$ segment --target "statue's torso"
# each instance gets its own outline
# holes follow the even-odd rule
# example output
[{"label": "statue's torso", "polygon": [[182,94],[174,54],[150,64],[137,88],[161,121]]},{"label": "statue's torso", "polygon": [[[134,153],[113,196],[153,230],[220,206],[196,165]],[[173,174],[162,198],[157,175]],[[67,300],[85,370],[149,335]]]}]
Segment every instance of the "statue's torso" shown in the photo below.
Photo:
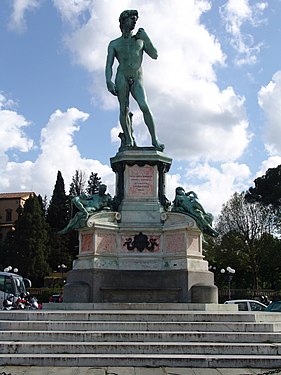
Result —
[{"label": "statue's torso", "polygon": [[118,66],[117,74],[122,74],[126,76],[124,77],[131,78],[138,78],[142,71],[141,67],[143,56],[143,52],[144,44],[143,40],[132,37],[126,38],[121,37],[113,41],[113,46],[115,53],[115,55],[119,63],[119,68]]}]

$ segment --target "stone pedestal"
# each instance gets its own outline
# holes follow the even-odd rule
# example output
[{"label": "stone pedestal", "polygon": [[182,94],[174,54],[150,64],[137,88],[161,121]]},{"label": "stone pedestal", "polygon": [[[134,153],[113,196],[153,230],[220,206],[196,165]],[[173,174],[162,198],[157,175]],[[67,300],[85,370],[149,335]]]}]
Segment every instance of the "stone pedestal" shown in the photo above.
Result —
[{"label": "stone pedestal", "polygon": [[173,159],[167,157],[163,152],[157,151],[153,148],[148,147],[139,149],[141,148],[136,148],[129,151],[120,152],[114,157],[110,159],[112,169],[116,174],[116,200],[119,206],[119,210],[122,214],[122,225],[126,225],[126,223],[137,222],[149,225],[160,223],[160,215],[168,204],[165,195],[165,175],[169,170]]},{"label": "stone pedestal", "polygon": [[79,229],[79,254],[73,265],[73,270],[68,273],[67,283],[64,289],[64,302],[189,302],[204,303],[217,303],[217,290],[214,285],[213,274],[208,271],[208,264],[202,254],[202,235],[195,222],[190,216],[167,211],[168,204],[165,194],[165,174],[169,170],[172,160],[162,153],[151,148],[138,148],[120,153],[110,160],[112,168],[116,174],[116,194],[115,199],[117,208],[116,212],[99,212],[89,218],[87,227]]}]

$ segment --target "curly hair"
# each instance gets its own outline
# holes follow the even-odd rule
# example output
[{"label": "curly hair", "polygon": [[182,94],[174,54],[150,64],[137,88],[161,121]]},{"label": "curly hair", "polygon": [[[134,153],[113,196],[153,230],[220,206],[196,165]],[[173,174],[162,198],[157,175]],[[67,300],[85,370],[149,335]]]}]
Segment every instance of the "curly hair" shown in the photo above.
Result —
[{"label": "curly hair", "polygon": [[138,11],[136,10],[127,10],[123,11],[120,15],[119,19],[120,27],[121,31],[122,31],[125,20],[131,16],[136,16],[138,20]]}]

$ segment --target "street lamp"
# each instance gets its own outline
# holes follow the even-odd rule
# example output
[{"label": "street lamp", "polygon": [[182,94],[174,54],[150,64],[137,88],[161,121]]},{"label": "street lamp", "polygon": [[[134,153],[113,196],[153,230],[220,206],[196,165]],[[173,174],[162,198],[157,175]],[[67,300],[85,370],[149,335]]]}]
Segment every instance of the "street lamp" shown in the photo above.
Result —
[{"label": "street lamp", "polygon": [[63,276],[64,270],[68,267],[64,264],[61,264],[57,266],[59,270],[60,268],[61,272],[61,276],[63,279]]},{"label": "street lamp", "polygon": [[225,269],[221,269],[221,274],[226,274],[228,281],[228,299],[231,300],[231,283],[233,276],[235,273],[235,269],[232,268],[228,266],[226,269],[225,271]]},{"label": "street lamp", "polygon": [[5,268],[4,271],[5,272],[11,272],[13,270],[14,273],[17,273],[18,271],[17,267],[16,269],[15,267],[14,270],[12,266],[9,266]]}]

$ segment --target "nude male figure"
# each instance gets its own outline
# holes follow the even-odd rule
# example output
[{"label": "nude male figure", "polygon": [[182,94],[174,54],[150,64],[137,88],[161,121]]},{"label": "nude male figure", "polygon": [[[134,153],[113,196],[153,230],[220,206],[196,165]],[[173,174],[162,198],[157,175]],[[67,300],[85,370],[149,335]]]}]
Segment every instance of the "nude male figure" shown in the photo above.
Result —
[{"label": "nude male figure", "polygon": [[86,222],[89,216],[99,211],[104,210],[110,210],[110,208],[112,201],[110,194],[106,194],[107,185],[101,184],[97,193],[90,195],[82,194],[73,198],[72,197],[72,202],[79,210],[69,222],[67,226],[63,229],[58,232],[60,234],[64,234],[69,232],[74,229],[86,226]]},{"label": "nude male figure", "polygon": [[[108,52],[105,71],[107,88],[113,95],[117,96],[120,107],[120,114],[119,119],[123,131],[124,147],[130,147],[136,145],[133,135],[132,124],[132,115],[129,110],[129,95],[131,94],[138,104],[143,114],[144,120],[148,128],[151,138],[153,146],[158,150],[163,151],[164,145],[159,142],[156,135],[154,120],[149,107],[147,103],[145,91],[143,85],[142,63],[144,51],[153,59],[157,59],[158,55],[157,51],[144,29],[140,28],[134,36],[132,31],[135,27],[138,16],[137,10],[127,10],[121,13],[119,19],[122,36],[110,42],[108,48]],[[113,71],[112,69],[115,57],[119,64],[115,79],[115,84],[112,80]]]}]

